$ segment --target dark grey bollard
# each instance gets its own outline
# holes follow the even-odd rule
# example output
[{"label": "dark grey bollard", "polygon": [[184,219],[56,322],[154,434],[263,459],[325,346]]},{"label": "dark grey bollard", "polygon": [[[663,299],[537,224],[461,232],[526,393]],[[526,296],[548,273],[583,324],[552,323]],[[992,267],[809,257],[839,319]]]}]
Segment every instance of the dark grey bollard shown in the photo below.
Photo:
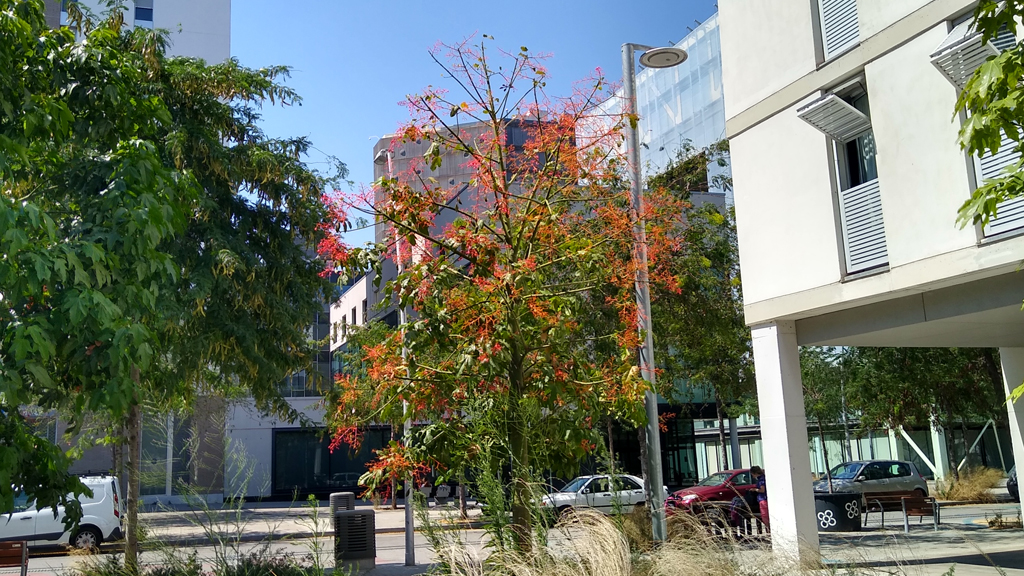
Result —
[{"label": "dark grey bollard", "polygon": [[346,564],[355,564],[360,569],[371,568],[375,566],[375,514],[373,510],[339,510],[334,513],[334,525],[335,567],[339,568]]},{"label": "dark grey bollard", "polygon": [[331,493],[329,497],[330,509],[331,515],[340,510],[354,510],[355,500],[355,494],[352,492],[340,492],[336,493]]}]

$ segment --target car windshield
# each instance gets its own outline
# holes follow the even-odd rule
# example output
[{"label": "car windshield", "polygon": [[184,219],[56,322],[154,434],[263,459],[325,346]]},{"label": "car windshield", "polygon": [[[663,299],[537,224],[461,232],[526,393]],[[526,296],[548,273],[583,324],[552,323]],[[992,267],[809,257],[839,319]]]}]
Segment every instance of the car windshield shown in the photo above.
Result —
[{"label": "car windshield", "polygon": [[862,467],[862,463],[844,463],[833,468],[830,472],[830,474],[833,479],[846,480],[851,480],[855,478]]},{"label": "car windshield", "polygon": [[560,492],[578,492],[587,481],[589,479],[584,477],[580,477],[575,479],[561,489]]},{"label": "car windshield", "polygon": [[719,472],[709,476],[697,484],[697,486],[718,486],[723,484],[730,478],[732,474],[727,472]]}]

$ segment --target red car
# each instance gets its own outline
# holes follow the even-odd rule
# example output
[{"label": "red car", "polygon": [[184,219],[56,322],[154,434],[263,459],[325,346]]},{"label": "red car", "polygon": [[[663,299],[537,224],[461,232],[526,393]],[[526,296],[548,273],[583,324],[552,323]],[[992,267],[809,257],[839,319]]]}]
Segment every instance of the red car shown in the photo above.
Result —
[{"label": "red car", "polygon": [[666,499],[666,506],[670,511],[675,508],[688,509],[695,504],[711,501],[730,502],[737,496],[743,497],[749,489],[754,487],[749,469],[738,469],[719,472],[712,474],[693,487],[680,490],[675,492]]}]

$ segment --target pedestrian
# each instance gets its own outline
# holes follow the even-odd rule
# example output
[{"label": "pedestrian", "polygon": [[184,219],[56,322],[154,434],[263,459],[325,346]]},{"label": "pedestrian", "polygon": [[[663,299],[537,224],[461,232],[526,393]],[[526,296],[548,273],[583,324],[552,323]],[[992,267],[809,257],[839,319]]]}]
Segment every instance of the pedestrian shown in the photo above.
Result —
[{"label": "pedestrian", "polygon": [[762,522],[767,529],[770,530],[769,511],[768,506],[765,475],[763,469],[758,466],[753,466],[750,471],[755,483],[754,487],[750,491],[756,493]]}]

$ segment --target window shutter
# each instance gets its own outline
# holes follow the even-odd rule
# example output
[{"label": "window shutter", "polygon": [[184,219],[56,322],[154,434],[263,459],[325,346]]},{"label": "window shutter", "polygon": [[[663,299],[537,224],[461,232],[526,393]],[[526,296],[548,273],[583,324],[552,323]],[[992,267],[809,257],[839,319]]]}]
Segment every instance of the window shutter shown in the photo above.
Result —
[{"label": "window shutter", "polygon": [[982,42],[982,34],[974,30],[972,20],[968,19],[955,27],[931,56],[931,62],[958,90],[962,90],[971,76],[988,58],[999,54],[999,49],[990,42]]},{"label": "window shutter", "polygon": [[[1005,29],[989,42],[982,42],[982,34],[973,28],[973,19],[969,18],[956,26],[931,56],[932,63],[959,91],[964,89],[967,82],[985,61],[1016,45],[1017,39],[1012,31]],[[975,170],[979,185],[1001,176],[1005,167],[1017,162],[1020,158],[1015,142],[1004,135],[998,153],[984,157],[975,157]],[[1024,198],[1016,198],[997,205],[997,218],[990,221],[983,231],[984,236],[991,237],[1024,228]]]},{"label": "window shutter", "polygon": [[856,0],[819,0],[820,10],[822,35],[825,58],[829,59],[855,45],[859,39],[859,26],[857,12]]},{"label": "window shutter", "polygon": [[840,142],[847,142],[868,130],[871,126],[869,118],[864,114],[835,94],[830,93],[800,108],[796,113],[800,118],[828,136]]},{"label": "window shutter", "polygon": [[841,220],[846,256],[847,273],[852,274],[888,264],[887,250],[880,194],[879,181],[876,179],[853,188],[840,192]]},{"label": "window shutter", "polygon": [[[1003,170],[1008,166],[1017,162],[1020,158],[1020,154],[1016,149],[1017,143],[1003,134],[999,152],[993,155],[977,159],[977,172],[980,176],[979,185],[1003,175]],[[1024,228],[1024,197],[1008,200],[997,205],[997,217],[991,220],[985,227],[983,232],[986,237],[990,237]]]}]

